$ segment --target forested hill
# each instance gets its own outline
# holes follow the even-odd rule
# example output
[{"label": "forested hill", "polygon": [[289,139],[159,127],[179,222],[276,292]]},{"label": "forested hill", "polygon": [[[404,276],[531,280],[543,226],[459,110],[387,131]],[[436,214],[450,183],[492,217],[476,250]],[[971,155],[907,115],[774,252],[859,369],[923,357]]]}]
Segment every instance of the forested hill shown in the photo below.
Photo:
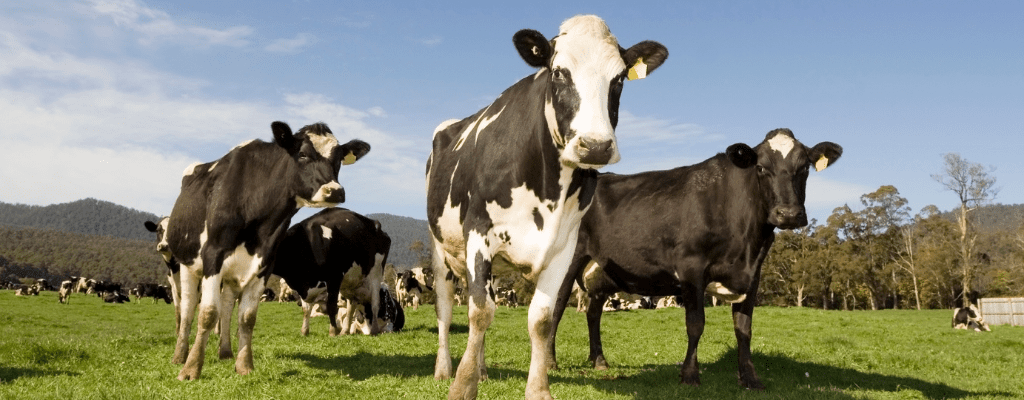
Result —
[{"label": "forested hill", "polygon": [[[428,260],[431,242],[427,222],[422,220],[397,215],[386,214],[368,214],[367,217],[380,221],[383,229],[392,238],[392,244],[388,259],[389,263],[393,264],[400,269],[405,269],[417,266],[421,256]],[[423,246],[420,252],[413,250],[413,243],[419,241]]]},{"label": "forested hill", "polygon": [[35,206],[19,204],[11,204],[0,202],[0,225],[37,228],[92,235],[108,236],[125,239],[151,241],[155,237],[142,226],[145,220],[157,221],[159,217],[154,214],[125,207],[109,202],[88,198],[74,202],[42,206]]},{"label": "forested hill", "polygon": [[[1024,204],[1005,205],[1003,204],[993,204],[978,209],[971,212],[975,222],[981,231],[988,233],[997,232],[1011,232],[1016,231],[1024,220]],[[940,214],[949,221],[956,221],[956,216],[959,212],[959,209],[953,209]]]}]

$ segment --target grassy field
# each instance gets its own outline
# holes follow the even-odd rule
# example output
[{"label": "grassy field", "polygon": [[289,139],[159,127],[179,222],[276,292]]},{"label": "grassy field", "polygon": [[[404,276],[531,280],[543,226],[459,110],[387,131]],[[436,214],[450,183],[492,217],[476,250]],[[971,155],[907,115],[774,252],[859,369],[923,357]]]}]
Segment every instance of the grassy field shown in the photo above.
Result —
[{"label": "grassy field", "polygon": [[[708,322],[700,349],[702,386],[696,388],[678,384],[679,363],[685,355],[686,341],[681,308],[609,313],[604,318],[604,348],[612,369],[598,372],[588,367],[585,316],[569,310],[563,320],[558,341],[560,369],[551,373],[552,394],[558,399],[664,399],[673,398],[764,399],[955,399],[1024,398],[1024,327],[996,326],[990,334],[950,330],[950,310],[849,312],[764,307],[755,311],[753,348],[755,365],[768,390],[750,393],[737,386],[735,341],[727,307],[708,309]],[[58,304],[55,291],[35,297],[16,297],[12,291],[0,291],[0,399],[51,399],[310,398],[353,399],[444,398],[450,381],[434,382],[432,373],[437,341],[433,307],[408,310],[405,332],[374,337],[329,337],[326,318],[316,318],[309,337],[299,337],[300,309],[292,303],[264,303],[260,308],[254,341],[256,371],[247,377],[234,374],[232,362],[217,360],[216,349],[209,351],[201,380],[181,383],[175,379],[180,367],[169,362],[174,345],[172,306],[144,301],[140,304],[103,304],[96,296],[73,295],[70,305]],[[480,385],[480,399],[522,399],[530,356],[525,306],[517,309],[500,308],[487,338],[487,357],[490,379]],[[461,357],[467,335],[465,307],[456,308],[452,353]]]}]

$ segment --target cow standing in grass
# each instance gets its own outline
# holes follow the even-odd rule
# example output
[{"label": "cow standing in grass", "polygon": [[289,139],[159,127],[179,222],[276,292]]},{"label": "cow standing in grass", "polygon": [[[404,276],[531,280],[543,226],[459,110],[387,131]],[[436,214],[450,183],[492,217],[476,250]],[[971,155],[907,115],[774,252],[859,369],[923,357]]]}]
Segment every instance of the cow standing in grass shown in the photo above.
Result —
[{"label": "cow standing in grass", "polygon": [[[344,191],[337,179],[340,165],[352,163],[370,150],[369,145],[356,139],[341,146],[326,124],[320,123],[306,126],[295,133],[284,122],[275,122],[271,125],[274,140],[271,144],[256,139],[237,146],[216,162],[189,166],[182,179],[181,192],[171,213],[166,232],[170,253],[181,265],[181,321],[173,361],[185,363],[178,376],[178,380],[192,380],[200,377],[209,335],[222,315],[225,320],[230,317],[235,301],[239,299],[238,326],[238,351],[234,370],[243,376],[253,370],[252,334],[260,296],[273,265],[276,247],[299,207],[330,207],[344,201]],[[190,352],[188,338],[198,302],[198,326],[195,342]],[[226,349],[222,339],[219,356],[223,359],[233,357],[230,341]],[[228,336],[227,325],[221,319],[221,336]],[[201,280],[201,302],[196,289]]]},{"label": "cow standing in grass", "polygon": [[532,352],[525,396],[530,399],[551,399],[547,375],[547,344],[550,334],[555,295],[569,265],[580,220],[591,202],[597,168],[620,160],[614,129],[617,123],[620,93],[627,75],[640,78],[658,68],[669,54],[663,45],[649,40],[623,50],[602,19],[595,16],[576,16],[561,24],[559,35],[549,41],[537,31],[525,29],[513,35],[513,42],[524,62],[540,70],[506,89],[492,104],[466,119],[446,121],[435,129],[432,152],[427,162],[427,216],[435,252],[433,261],[440,345],[435,366],[435,379],[450,378],[449,328],[452,316],[453,282],[457,277],[469,287],[469,342],[449,390],[449,399],[476,398],[479,381],[488,377],[484,357],[484,336],[496,313],[492,275],[504,268],[515,268],[537,285],[528,314]]},{"label": "cow standing in grass", "polygon": [[[750,352],[752,318],[762,264],[774,240],[774,229],[797,229],[808,224],[804,205],[807,177],[812,166],[820,170],[837,161],[843,149],[830,141],[808,147],[797,141],[789,129],[777,129],[768,133],[763,141],[753,149],[741,143],[730,146],[727,150],[697,165],[630,175],[603,174],[599,177],[592,208],[583,219],[572,263],[559,292],[554,317],[557,324],[563,313],[575,281],[589,293],[591,307],[586,311],[590,340],[590,360],[596,368],[607,368],[600,335],[601,305],[610,294],[622,292],[651,296],[677,296],[686,311],[687,354],[680,372],[683,384],[700,385],[697,346],[705,325],[704,302],[705,292],[731,303],[737,347],[740,385],[751,390],[764,388],[755,371]],[[551,360],[555,360],[555,330],[551,330]]]}]

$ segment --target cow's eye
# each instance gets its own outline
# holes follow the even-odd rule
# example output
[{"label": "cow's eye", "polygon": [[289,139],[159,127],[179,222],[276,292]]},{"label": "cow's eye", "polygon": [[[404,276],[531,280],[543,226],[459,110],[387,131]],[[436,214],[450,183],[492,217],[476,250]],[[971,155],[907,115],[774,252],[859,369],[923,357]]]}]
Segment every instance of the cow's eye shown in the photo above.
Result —
[{"label": "cow's eye", "polygon": [[298,158],[300,162],[307,162],[311,159],[310,158],[307,153],[303,152],[300,152],[299,154],[299,158]]},{"label": "cow's eye", "polygon": [[764,174],[766,173],[766,169],[761,165],[760,164],[756,165],[756,171],[760,174]]},{"label": "cow's eye", "polygon": [[563,70],[561,69],[555,69],[553,72],[553,79],[560,81],[562,81],[565,79],[565,75]]}]

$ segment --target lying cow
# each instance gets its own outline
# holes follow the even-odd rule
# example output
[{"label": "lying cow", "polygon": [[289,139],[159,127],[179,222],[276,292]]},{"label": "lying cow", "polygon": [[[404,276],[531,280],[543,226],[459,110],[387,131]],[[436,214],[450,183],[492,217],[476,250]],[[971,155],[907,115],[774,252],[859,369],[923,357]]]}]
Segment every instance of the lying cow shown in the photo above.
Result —
[{"label": "lying cow", "polygon": [[984,320],[980,312],[973,303],[967,307],[957,308],[953,310],[953,314],[952,325],[953,329],[973,330],[978,332],[985,331],[991,331],[990,327]]},{"label": "lying cow", "polygon": [[[806,226],[808,222],[804,206],[806,183],[811,165],[820,171],[840,157],[843,149],[834,143],[823,142],[811,148],[797,141],[789,129],[777,129],[768,133],[763,141],[753,149],[741,143],[697,165],[630,175],[603,174],[599,176],[592,208],[583,218],[573,261],[559,292],[554,313],[555,329],[550,330],[553,339],[575,280],[588,292],[592,304],[602,304],[608,295],[621,291],[648,296],[677,296],[686,311],[687,353],[680,372],[683,384],[700,385],[697,348],[705,324],[704,303],[705,291],[731,303],[737,346],[740,385],[751,390],[764,388],[755,371],[750,352],[751,324],[762,264],[773,242],[775,228],[792,229]],[[601,308],[591,307],[587,313],[590,342],[590,360],[596,368],[607,368],[600,337]],[[550,353],[554,361],[554,341],[550,340]]]},{"label": "lying cow", "polygon": [[[379,294],[384,268],[391,244],[391,238],[382,230],[379,222],[343,208],[327,208],[289,228],[277,249],[277,254],[273,272],[285,281],[309,307],[303,306],[304,316],[301,332],[302,336],[308,335],[310,312],[317,296],[327,291],[326,312],[330,319],[330,336],[349,332],[354,305],[348,307],[340,327],[337,318],[339,296],[358,304],[370,303],[371,312],[368,319],[373,322],[381,306]],[[370,333],[375,334],[380,332],[372,323]]]}]

